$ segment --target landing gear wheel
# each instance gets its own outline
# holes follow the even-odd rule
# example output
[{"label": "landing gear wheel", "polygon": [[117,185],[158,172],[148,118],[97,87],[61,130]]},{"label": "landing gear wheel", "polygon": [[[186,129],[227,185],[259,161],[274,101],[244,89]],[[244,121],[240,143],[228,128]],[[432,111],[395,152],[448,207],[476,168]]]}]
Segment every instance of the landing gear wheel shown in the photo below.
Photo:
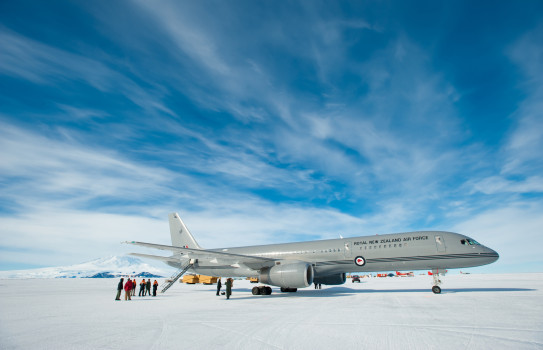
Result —
[{"label": "landing gear wheel", "polygon": [[441,288],[438,286],[433,286],[432,288],[432,292],[435,294],[440,294],[441,292]]},{"label": "landing gear wheel", "polygon": [[271,295],[272,293],[272,288],[268,286],[266,286],[265,288],[264,286],[265,292],[264,294],[267,295]]},{"label": "landing gear wheel", "polygon": [[261,293],[261,291],[259,287],[253,287],[252,290],[252,294],[255,295],[260,295]]},{"label": "landing gear wheel", "polygon": [[297,288],[293,288],[281,287],[281,292],[297,292]]}]

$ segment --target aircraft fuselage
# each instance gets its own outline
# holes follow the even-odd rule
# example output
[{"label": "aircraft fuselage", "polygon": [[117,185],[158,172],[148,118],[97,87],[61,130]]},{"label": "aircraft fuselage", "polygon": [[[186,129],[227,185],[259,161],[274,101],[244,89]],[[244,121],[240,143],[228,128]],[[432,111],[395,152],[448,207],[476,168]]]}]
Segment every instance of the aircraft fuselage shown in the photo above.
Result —
[{"label": "aircraft fuselage", "polygon": [[[456,233],[440,231],[421,231],[415,232],[400,233],[315,241],[215,249],[210,249],[213,251],[283,260],[296,260],[312,263],[316,277],[342,273],[406,270],[440,270],[471,267],[489,264],[497,260],[499,256],[497,252],[478,243],[469,237]],[[254,270],[243,266],[233,267],[216,264],[211,261],[197,261],[192,268],[193,272],[206,275],[221,276],[258,277],[258,273]],[[174,262],[170,265],[176,266]]]}]

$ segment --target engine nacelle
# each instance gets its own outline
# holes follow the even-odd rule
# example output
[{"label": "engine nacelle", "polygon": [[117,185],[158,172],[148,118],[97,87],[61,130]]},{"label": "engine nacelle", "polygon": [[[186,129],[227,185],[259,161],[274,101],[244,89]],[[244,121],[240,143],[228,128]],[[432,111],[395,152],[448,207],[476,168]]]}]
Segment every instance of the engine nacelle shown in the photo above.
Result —
[{"label": "engine nacelle", "polygon": [[260,281],[265,284],[288,288],[302,288],[307,287],[313,283],[313,278],[314,274],[312,265],[310,263],[299,261],[282,260],[272,267],[263,268],[260,273]]},{"label": "engine nacelle", "polygon": [[314,277],[314,283],[320,284],[331,285],[340,285],[345,283],[346,281],[346,275],[345,273],[341,273],[339,274],[324,276],[318,276]]}]

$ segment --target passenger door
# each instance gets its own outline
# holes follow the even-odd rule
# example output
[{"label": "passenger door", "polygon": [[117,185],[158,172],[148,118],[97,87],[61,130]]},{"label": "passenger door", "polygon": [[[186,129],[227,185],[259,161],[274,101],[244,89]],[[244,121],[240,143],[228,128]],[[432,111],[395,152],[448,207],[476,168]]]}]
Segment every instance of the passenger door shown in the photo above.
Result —
[{"label": "passenger door", "polygon": [[345,248],[344,253],[346,258],[348,258],[352,257],[352,249],[351,242],[345,242]]},{"label": "passenger door", "polygon": [[445,242],[443,236],[437,235],[435,237],[437,251],[440,252],[444,252],[446,251],[446,247]]}]

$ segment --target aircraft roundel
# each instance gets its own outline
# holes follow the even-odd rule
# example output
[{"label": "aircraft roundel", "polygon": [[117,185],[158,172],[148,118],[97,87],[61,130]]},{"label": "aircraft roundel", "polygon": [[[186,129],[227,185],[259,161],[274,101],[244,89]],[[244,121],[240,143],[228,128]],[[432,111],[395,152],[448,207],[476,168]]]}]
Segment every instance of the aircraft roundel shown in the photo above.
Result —
[{"label": "aircraft roundel", "polygon": [[359,266],[364,266],[366,263],[365,259],[361,256],[357,256],[354,260],[355,264]]}]

